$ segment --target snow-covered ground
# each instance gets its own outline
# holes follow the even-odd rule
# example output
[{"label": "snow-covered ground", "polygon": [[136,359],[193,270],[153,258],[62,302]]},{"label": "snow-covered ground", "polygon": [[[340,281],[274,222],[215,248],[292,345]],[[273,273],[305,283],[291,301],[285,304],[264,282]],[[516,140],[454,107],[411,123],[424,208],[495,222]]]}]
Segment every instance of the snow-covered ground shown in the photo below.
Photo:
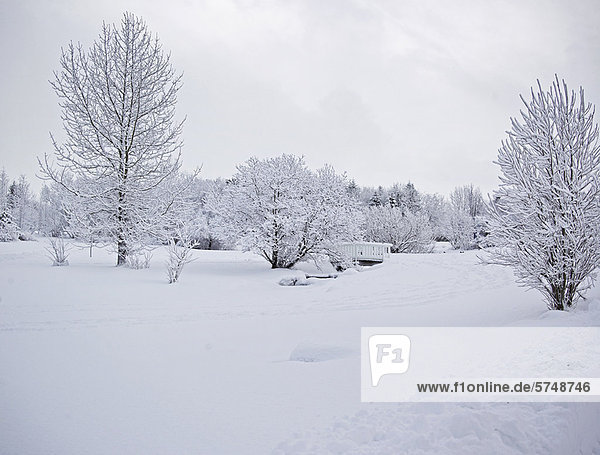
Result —
[{"label": "snow-covered ground", "polygon": [[[279,286],[281,278],[304,275],[302,271],[273,270],[258,256],[241,252],[194,251],[197,260],[187,266],[178,284],[167,285],[163,250],[155,250],[151,269],[135,270],[114,267],[114,255],[97,249],[91,259],[87,250],[72,250],[69,267],[51,267],[44,251],[45,241],[0,243],[0,454],[107,454],[183,454],[309,454],[332,453],[346,454],[451,453],[461,454],[600,453],[600,406],[592,404],[360,404],[359,342],[361,326],[411,326],[600,325],[599,290],[592,290],[587,300],[571,313],[547,312],[539,294],[516,287],[510,270],[478,264],[477,252],[458,253],[453,251],[424,255],[394,255],[389,262],[359,272],[349,271],[332,280],[311,279],[308,286]],[[303,264],[300,269],[314,271],[314,264]]]}]

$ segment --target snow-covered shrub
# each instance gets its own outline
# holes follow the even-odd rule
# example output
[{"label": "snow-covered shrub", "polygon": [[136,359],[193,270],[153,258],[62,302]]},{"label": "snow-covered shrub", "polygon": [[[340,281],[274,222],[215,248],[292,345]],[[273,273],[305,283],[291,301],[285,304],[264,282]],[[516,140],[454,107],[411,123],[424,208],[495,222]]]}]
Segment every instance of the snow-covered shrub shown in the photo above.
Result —
[{"label": "snow-covered shrub", "polygon": [[170,240],[167,246],[168,258],[165,264],[166,266],[168,280],[169,284],[177,282],[178,279],[185,264],[185,259],[188,254],[188,250],[184,248],[178,247],[176,240]]},{"label": "snow-covered shrub", "polygon": [[191,254],[192,253],[193,245],[188,242],[177,241],[173,239],[169,241],[167,246],[168,258],[166,262],[167,275],[169,284],[177,282],[185,265],[193,261]]},{"label": "snow-covered shrub", "polygon": [[134,269],[146,269],[150,267],[152,257],[152,253],[149,251],[139,251],[134,253],[130,253],[127,258],[127,262],[126,263],[129,268]]},{"label": "snow-covered shrub", "polygon": [[22,241],[34,241],[35,239],[34,235],[32,233],[26,232],[20,232],[18,236],[18,239]]},{"label": "snow-covered shrub", "polygon": [[423,213],[414,214],[410,212],[404,212],[399,208],[386,207],[378,206],[367,207],[365,212],[364,231],[365,240],[375,242],[388,243],[392,244],[391,250],[395,253],[422,253],[430,251],[433,238],[433,231],[430,224],[427,215]]},{"label": "snow-covered shrub", "polygon": [[598,143],[598,127],[594,120],[594,106],[585,103],[583,88],[579,89],[579,96],[556,77],[549,91],[544,91],[538,80],[538,92],[531,91],[531,102],[521,98],[526,108],[521,111],[522,121],[511,119],[512,127],[499,150],[498,161],[501,171],[501,184],[491,205],[491,241],[498,247],[493,251],[492,262],[513,267],[519,283],[527,287],[538,289],[543,295],[550,309],[565,310],[573,306],[586,288],[590,285],[600,264],[600,185],[600,147]]},{"label": "snow-covered shrub", "polygon": [[165,264],[169,283],[173,283],[177,282],[182,272],[185,265],[193,261],[192,255],[192,251],[196,245],[196,241],[195,228],[190,224],[183,223],[174,230],[176,238],[171,238],[167,245],[168,258]]},{"label": "snow-covered shrub", "polygon": [[65,243],[62,238],[50,238],[50,246],[45,249],[48,253],[48,257],[52,260],[52,266],[69,266],[68,257],[69,256],[68,252],[70,248]]},{"label": "snow-covered shrub", "polygon": [[361,216],[356,199],[351,196],[345,176],[337,175],[329,165],[313,173],[305,165],[303,158],[290,155],[283,155],[279,157],[261,160],[254,158],[237,167],[237,172],[220,191],[213,194],[207,205],[215,215],[214,227],[220,238],[227,242],[234,242],[244,250],[255,251],[267,260],[273,268],[289,268],[301,260],[334,251],[339,243],[358,239]]}]

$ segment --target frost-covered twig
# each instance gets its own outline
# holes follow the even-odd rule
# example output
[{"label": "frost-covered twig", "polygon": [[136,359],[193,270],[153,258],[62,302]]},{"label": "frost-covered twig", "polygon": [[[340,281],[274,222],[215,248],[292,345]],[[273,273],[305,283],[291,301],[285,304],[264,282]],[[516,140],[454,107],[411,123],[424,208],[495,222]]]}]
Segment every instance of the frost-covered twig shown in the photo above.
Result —
[{"label": "frost-covered twig", "polygon": [[127,264],[129,268],[136,269],[146,269],[150,267],[150,263],[152,258],[152,254],[149,250],[136,253],[131,253],[127,258]]}]

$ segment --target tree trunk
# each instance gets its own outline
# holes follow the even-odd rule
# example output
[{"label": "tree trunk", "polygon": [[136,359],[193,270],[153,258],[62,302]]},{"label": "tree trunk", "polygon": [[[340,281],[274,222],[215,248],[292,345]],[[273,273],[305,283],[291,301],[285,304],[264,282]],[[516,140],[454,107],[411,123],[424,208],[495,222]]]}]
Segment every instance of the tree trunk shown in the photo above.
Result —
[{"label": "tree trunk", "polygon": [[118,226],[117,237],[117,266],[121,266],[126,264],[127,254],[127,244],[124,233],[125,229],[124,227],[126,220],[125,212],[123,206],[125,198],[125,194],[121,191],[119,191],[118,196],[117,219]]},{"label": "tree trunk", "polygon": [[125,240],[120,239],[118,242],[117,247],[118,245],[117,252],[117,266],[121,266],[126,264],[127,254],[127,245],[125,241]]}]

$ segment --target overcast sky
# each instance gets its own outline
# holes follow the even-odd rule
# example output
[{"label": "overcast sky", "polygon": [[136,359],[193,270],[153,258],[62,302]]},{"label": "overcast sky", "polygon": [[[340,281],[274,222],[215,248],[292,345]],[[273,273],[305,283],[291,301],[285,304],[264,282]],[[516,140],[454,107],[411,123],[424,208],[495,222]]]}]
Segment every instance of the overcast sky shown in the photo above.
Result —
[{"label": "overcast sky", "polygon": [[143,17],[152,31],[158,34],[165,49],[171,52],[175,69],[184,73],[184,86],[179,94],[178,113],[187,117],[184,133],[184,167],[191,168],[202,165],[204,177],[231,176],[236,165],[253,155],[263,157],[287,153],[303,155],[312,169],[328,162],[363,185],[388,185],[412,181],[419,190],[448,194],[455,186],[473,182],[486,193],[496,187],[498,168],[492,162],[512,116],[519,114],[519,93],[526,94],[538,77],[546,87],[556,72],[572,87],[584,86],[588,101],[600,104],[600,5],[598,1],[363,0],[268,1],[120,0],[0,0],[0,163],[13,178],[23,172],[32,179],[37,171],[36,157],[52,150],[48,132],[61,133],[57,99],[48,82],[58,65],[61,47],[78,40],[87,46],[98,36],[102,22],[118,22],[125,9]]}]

